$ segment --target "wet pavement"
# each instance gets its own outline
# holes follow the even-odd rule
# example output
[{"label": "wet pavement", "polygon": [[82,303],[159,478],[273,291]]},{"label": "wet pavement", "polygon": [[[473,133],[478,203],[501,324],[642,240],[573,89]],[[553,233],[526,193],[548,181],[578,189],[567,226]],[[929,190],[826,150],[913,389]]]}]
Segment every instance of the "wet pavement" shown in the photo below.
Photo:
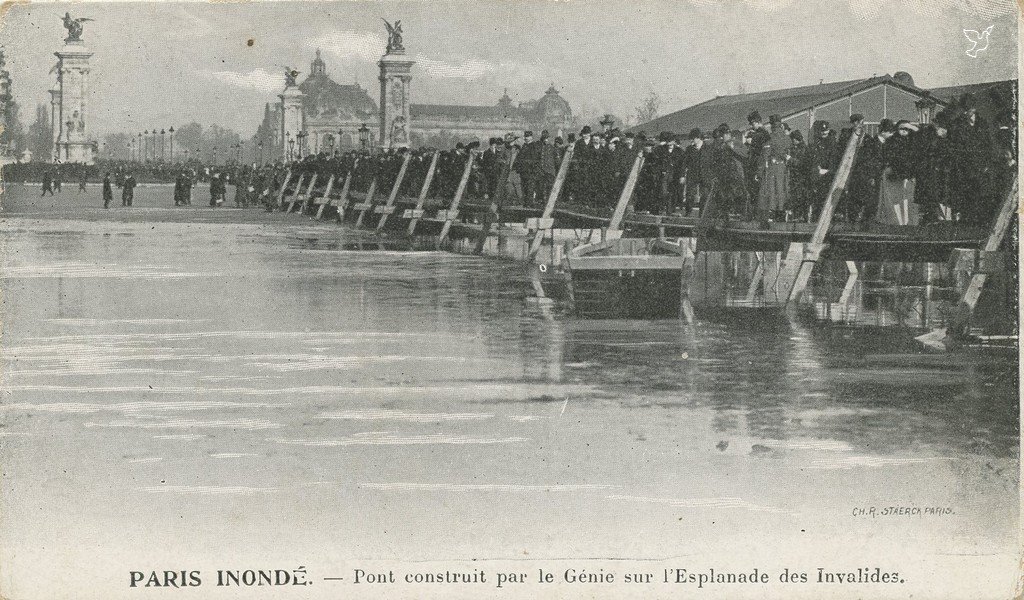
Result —
[{"label": "wet pavement", "polygon": [[[620,563],[789,568],[877,566],[905,572],[912,585],[953,597],[1000,598],[1014,586],[1018,505],[1018,423],[1016,362],[997,356],[936,365],[884,355],[907,348],[905,331],[862,336],[789,319],[775,312],[739,308],[684,326],[677,321],[578,320],[566,309],[534,306],[528,268],[513,262],[428,251],[352,250],[374,238],[339,225],[254,209],[172,208],[169,187],[140,188],[134,209],[101,209],[97,189],[38,200],[35,189],[8,185],[0,215],[3,305],[0,447],[4,460],[0,533],[7,572],[0,575],[10,597],[121,598],[146,594],[128,587],[128,570],[306,567],[314,582],[300,597],[368,597],[382,592],[324,579],[379,561],[447,561],[463,567],[510,564],[534,572],[539,561],[580,560],[596,569]],[[418,589],[416,597],[487,597],[491,587]],[[203,588],[174,592],[187,597],[253,597],[253,590]],[[788,597],[850,597],[851,588],[808,587]],[[864,585],[867,597],[901,597],[901,586]],[[716,590],[708,597],[758,597],[757,590]],[[913,516],[881,516],[890,505],[922,509]],[[597,588],[584,588],[595,597],[623,597]]]}]

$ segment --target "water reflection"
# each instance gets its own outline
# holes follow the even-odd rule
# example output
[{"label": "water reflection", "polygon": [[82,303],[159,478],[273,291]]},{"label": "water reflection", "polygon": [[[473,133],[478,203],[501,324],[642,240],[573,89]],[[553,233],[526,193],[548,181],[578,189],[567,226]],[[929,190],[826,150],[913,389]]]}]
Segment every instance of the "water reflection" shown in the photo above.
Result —
[{"label": "water reflection", "polygon": [[[999,553],[1015,547],[1017,430],[1015,358],[966,354],[952,361],[902,355],[910,336],[896,329],[841,327],[750,308],[698,312],[699,322],[577,319],[563,310],[534,304],[530,269],[518,263],[392,246],[366,251],[367,235],[326,223],[273,225],[105,222],[64,218],[9,219],[0,225],[3,252],[4,330],[2,431],[11,490],[3,505],[12,523],[47,523],[6,533],[39,556],[70,531],[83,540],[91,527],[141,532],[147,547],[177,539],[173,526],[195,533],[188,543],[221,551],[232,527],[305,549],[309,523],[317,522],[333,553],[406,557],[444,547],[509,552],[502,539],[568,553],[579,539],[609,556],[640,538],[654,555],[675,556],[683,540],[710,539],[695,523],[717,522],[715,539],[731,545],[747,539],[768,517],[796,532],[815,524],[821,542],[849,525],[835,518],[851,502],[874,502],[873,489],[932,503],[984,497],[985,504],[965,502],[949,526],[925,522],[908,525],[925,547],[958,552],[966,545],[949,531],[987,537],[977,546]],[[271,532],[237,520],[247,513],[277,516]],[[89,501],[75,512],[65,505],[67,488]],[[476,524],[471,531],[438,526],[458,519]],[[710,510],[681,523],[679,511]]]}]

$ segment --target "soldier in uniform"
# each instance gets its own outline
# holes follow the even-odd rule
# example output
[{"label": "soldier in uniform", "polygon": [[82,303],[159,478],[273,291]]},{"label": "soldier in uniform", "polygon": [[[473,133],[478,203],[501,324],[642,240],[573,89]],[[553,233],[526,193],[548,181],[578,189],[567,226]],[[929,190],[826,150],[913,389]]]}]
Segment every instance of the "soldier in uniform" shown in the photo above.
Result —
[{"label": "soldier in uniform", "polygon": [[788,164],[792,142],[782,123],[780,116],[773,114],[768,118],[771,131],[769,138],[760,149],[762,168],[760,180],[758,187],[759,192],[757,206],[756,218],[766,228],[769,222],[781,220],[784,216],[789,191],[788,172]]}]

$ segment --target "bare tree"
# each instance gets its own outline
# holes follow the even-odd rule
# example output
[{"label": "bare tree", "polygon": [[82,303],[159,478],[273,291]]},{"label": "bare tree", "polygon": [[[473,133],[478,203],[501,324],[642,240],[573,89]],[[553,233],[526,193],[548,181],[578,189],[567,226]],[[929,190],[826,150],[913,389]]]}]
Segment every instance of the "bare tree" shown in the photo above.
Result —
[{"label": "bare tree", "polygon": [[644,99],[640,106],[636,106],[636,120],[639,126],[660,117],[661,98],[653,89]]}]

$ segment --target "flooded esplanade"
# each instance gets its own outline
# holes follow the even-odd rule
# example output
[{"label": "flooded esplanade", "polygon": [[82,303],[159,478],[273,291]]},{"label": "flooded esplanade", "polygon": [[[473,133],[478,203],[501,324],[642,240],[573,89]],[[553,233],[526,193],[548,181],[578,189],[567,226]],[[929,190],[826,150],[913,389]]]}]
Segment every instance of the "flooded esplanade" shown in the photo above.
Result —
[{"label": "flooded esplanade", "polygon": [[[72,573],[51,561],[85,564],[104,574],[149,568],[188,556],[193,565],[301,565],[320,578],[356,561],[496,559],[564,559],[587,547],[589,557],[689,561],[730,551],[738,564],[780,565],[775,555],[804,565],[915,569],[901,552],[931,566],[964,554],[1000,588],[1016,547],[1018,441],[1015,356],[984,348],[948,360],[912,351],[914,332],[900,327],[852,326],[751,307],[698,310],[696,320],[582,319],[562,304],[536,303],[532,268],[518,262],[403,247],[343,225],[263,211],[168,206],[168,186],[140,187],[134,208],[110,211],[75,193],[40,199],[34,186],[7,186],[2,223],[4,313],[3,428],[6,543],[12,565],[46,562],[53,580],[69,585]],[[969,574],[953,569],[937,577],[946,586]],[[309,589],[328,597],[332,588],[320,581]]]},{"label": "flooded esplanade", "polygon": [[0,586],[0,598],[15,600],[300,600],[767,599],[994,600],[1020,596],[1019,222],[1017,6],[1007,0],[854,1],[491,2],[391,2],[15,3],[0,11]]}]

